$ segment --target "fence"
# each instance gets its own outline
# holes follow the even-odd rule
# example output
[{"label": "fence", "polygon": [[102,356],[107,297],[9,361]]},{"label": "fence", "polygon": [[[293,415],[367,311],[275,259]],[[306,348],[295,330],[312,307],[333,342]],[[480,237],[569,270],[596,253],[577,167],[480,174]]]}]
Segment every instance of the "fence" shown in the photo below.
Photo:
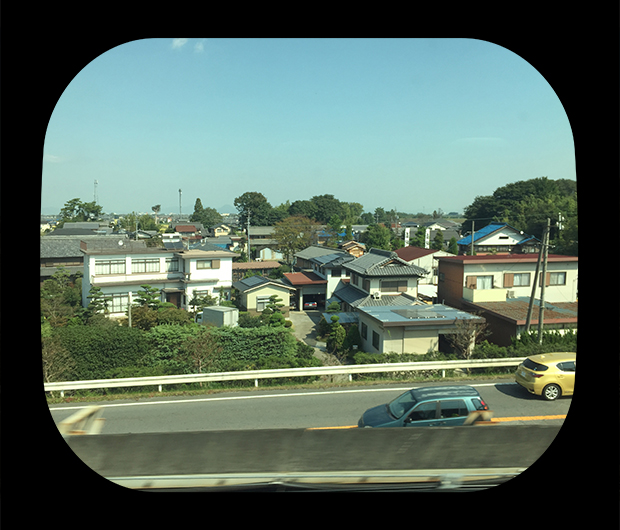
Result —
[{"label": "fence", "polygon": [[464,360],[369,364],[359,365],[330,366],[252,371],[218,372],[214,373],[143,377],[47,383],[43,384],[45,391],[60,391],[62,397],[65,390],[92,389],[141,386],[157,386],[161,393],[163,385],[168,385],[184,383],[198,383],[243,380],[254,380],[257,388],[259,379],[270,379],[313,376],[334,375],[348,375],[350,382],[352,374],[392,372],[401,372],[431,370],[442,370],[442,378],[445,374],[445,370],[460,368],[480,368],[518,366],[526,357],[513,358]]}]

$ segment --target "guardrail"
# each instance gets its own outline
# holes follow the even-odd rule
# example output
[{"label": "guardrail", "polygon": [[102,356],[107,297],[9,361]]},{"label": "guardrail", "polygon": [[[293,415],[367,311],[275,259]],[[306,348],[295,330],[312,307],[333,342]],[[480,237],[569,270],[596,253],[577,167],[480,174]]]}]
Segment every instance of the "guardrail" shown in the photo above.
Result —
[{"label": "guardrail", "polygon": [[254,380],[257,388],[259,379],[266,379],[332,375],[349,375],[350,382],[352,374],[391,372],[401,372],[431,370],[442,370],[442,377],[445,376],[445,370],[460,368],[478,368],[518,366],[526,357],[512,357],[514,358],[461,360],[451,361],[436,361],[330,366],[283,369],[207,373],[208,374],[192,374],[111,379],[44,383],[44,391],[59,391],[64,398],[64,390],[144,386],[158,386],[161,393],[163,385],[241,380]]}]

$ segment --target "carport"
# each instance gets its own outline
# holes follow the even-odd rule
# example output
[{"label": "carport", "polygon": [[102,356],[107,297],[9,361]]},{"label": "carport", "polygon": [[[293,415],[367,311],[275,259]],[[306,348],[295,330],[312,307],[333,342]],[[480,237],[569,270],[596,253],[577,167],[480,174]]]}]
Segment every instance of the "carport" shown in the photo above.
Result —
[{"label": "carport", "polygon": [[316,274],[312,272],[299,272],[295,273],[284,273],[284,281],[289,283],[296,289],[295,294],[295,298],[297,310],[302,310],[304,301],[316,301],[319,307],[324,306],[326,293],[327,281]]}]

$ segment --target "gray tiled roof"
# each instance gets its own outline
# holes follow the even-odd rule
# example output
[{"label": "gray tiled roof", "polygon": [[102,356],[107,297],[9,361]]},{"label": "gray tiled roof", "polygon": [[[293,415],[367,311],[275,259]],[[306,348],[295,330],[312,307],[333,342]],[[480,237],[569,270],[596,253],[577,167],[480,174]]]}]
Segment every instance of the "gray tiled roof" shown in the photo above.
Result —
[{"label": "gray tiled roof", "polygon": [[364,292],[352,286],[348,286],[334,292],[333,296],[338,298],[353,307],[369,307],[392,306],[405,306],[416,305],[421,303],[414,298],[405,294],[393,295],[383,295],[380,299],[376,299]]},{"label": "gray tiled roof", "polygon": [[349,254],[345,252],[347,251],[330,248],[323,246],[313,245],[304,249],[294,254],[294,256],[303,259],[309,260],[316,257],[338,253]]},{"label": "gray tiled roof", "polygon": [[382,250],[373,248],[366,254],[348,263],[344,264],[345,268],[363,276],[386,277],[384,276],[394,277],[398,276],[402,277],[417,276],[421,277],[426,275],[427,271],[417,266],[409,264],[400,258],[395,252]]}]

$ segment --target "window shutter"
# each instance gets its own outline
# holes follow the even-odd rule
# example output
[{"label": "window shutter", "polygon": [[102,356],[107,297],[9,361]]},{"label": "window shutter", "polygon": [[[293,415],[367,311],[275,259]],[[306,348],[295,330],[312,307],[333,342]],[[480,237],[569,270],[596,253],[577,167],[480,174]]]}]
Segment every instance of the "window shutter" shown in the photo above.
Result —
[{"label": "window shutter", "polygon": [[476,289],[477,281],[477,277],[475,276],[467,276],[466,279],[466,287],[472,289]]},{"label": "window shutter", "polygon": [[213,259],[212,261],[211,268],[214,269],[219,269],[220,267],[220,259]]},{"label": "window shutter", "polygon": [[[546,278],[545,287],[549,286],[550,284],[550,274],[548,271],[546,274]],[[542,273],[543,272],[539,273],[539,282],[541,286],[542,284]]]},{"label": "window shutter", "polygon": [[503,286],[506,288],[515,286],[514,285],[514,274],[512,273],[505,273],[504,276],[504,282]]}]

